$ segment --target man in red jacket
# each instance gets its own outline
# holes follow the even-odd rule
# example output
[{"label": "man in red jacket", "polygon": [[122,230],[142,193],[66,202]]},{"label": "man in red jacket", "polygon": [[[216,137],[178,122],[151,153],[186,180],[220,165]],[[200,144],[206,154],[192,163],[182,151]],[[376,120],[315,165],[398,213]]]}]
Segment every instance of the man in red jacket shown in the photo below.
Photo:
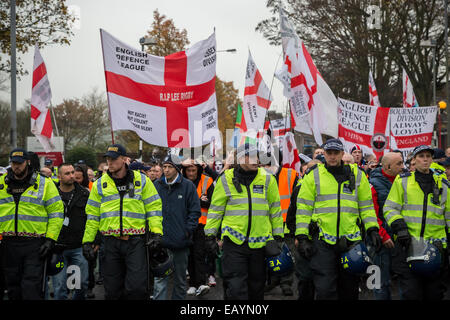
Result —
[{"label": "man in red jacket", "polygon": [[376,300],[391,300],[390,285],[391,259],[393,250],[395,250],[394,242],[391,238],[392,233],[385,220],[384,215],[382,210],[394,180],[397,175],[402,172],[404,167],[402,155],[397,152],[389,152],[383,156],[381,163],[383,167],[379,167],[371,171],[369,181],[371,184],[372,197],[379,225],[379,233],[382,239],[383,246],[381,250],[375,254],[374,261],[381,269],[381,288],[374,291]]}]

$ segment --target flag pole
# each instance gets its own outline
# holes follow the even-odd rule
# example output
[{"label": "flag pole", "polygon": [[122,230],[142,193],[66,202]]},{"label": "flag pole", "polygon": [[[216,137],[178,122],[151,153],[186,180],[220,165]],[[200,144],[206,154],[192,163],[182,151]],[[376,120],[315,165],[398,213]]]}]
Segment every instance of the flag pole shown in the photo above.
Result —
[{"label": "flag pole", "polygon": [[[269,95],[267,100],[270,100],[272,90],[273,86],[274,79],[275,77],[275,73],[277,69],[279,62],[280,59],[282,54],[283,54],[283,50],[281,50],[281,52],[277,60],[273,74],[271,82],[270,90],[269,91]],[[269,128],[270,130],[271,120],[269,114],[269,110],[267,108],[266,117],[268,118],[269,122]],[[272,137],[270,137],[270,140],[272,140]],[[263,129],[264,131],[264,128]]]},{"label": "flag pole", "polygon": [[55,126],[57,136],[59,136],[59,132],[56,119],[54,112],[54,109],[52,104],[50,100],[50,108],[52,115]]},{"label": "flag pole", "polygon": [[[275,66],[275,70],[274,70],[271,82],[271,84],[269,92],[269,96],[267,100],[269,100],[271,96],[271,93],[275,76],[275,73],[277,69],[279,61],[283,53],[283,50],[281,50],[281,52],[277,60],[277,62]],[[269,124],[271,120],[269,114],[269,110],[267,110],[266,115],[269,120]]]},{"label": "flag pole", "polygon": [[[106,77],[105,79],[106,93],[108,102],[108,106],[109,116],[111,131],[112,144],[114,144],[114,135],[112,125],[111,113],[109,96],[108,94],[108,90],[106,81]],[[104,66],[105,68],[105,57],[104,53],[103,42],[102,30],[100,27],[100,35],[101,39],[102,51]]]}]

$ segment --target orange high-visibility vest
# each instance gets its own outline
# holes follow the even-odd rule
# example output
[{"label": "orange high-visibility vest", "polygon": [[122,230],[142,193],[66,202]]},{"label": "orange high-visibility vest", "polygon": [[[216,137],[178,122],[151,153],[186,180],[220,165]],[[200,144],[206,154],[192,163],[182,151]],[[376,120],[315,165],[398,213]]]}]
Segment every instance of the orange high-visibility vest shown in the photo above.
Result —
[{"label": "orange high-visibility vest", "polygon": [[[206,175],[202,174],[199,182],[197,188],[197,192],[200,199],[202,195],[203,195],[207,193],[208,188],[213,184],[213,179]],[[205,225],[207,220],[208,209],[205,208],[201,208],[201,216],[199,219],[199,223]]]},{"label": "orange high-visibility vest", "polygon": [[293,191],[295,179],[297,175],[296,170],[289,168],[282,168],[278,177],[278,186],[280,198],[280,205],[283,221],[286,222],[287,213],[290,203],[290,199]]}]

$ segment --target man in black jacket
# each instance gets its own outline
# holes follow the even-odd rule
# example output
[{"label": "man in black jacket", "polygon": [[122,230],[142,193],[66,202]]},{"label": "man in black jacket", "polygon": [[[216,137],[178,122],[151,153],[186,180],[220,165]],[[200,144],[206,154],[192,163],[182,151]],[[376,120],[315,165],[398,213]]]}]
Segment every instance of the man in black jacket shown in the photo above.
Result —
[{"label": "man in black jacket", "polygon": [[84,233],[87,216],[86,217],[85,208],[89,195],[89,190],[76,183],[74,177],[74,168],[71,164],[63,163],[58,168],[59,185],[58,188],[61,198],[64,204],[64,221],[55,249],[63,252],[64,260],[64,269],[52,278],[56,300],[67,300],[69,290],[67,286],[68,267],[75,268],[75,273],[69,271],[69,277],[72,273],[77,281],[77,273],[80,277],[78,283],[75,281],[75,289],[72,296],[73,300],[84,300],[88,287],[88,262],[82,254],[82,240]]},{"label": "man in black jacket", "polygon": [[[188,262],[189,248],[193,243],[193,235],[198,225],[198,221],[201,215],[200,204],[200,200],[197,194],[195,186],[192,181],[183,177],[180,171],[179,163],[175,162],[170,155],[163,161],[163,176],[154,183],[162,202],[163,229],[162,245],[170,250],[173,254],[174,266],[174,283],[172,295],[172,300],[181,300],[185,299],[187,290],[186,279],[186,273]],[[167,300],[168,278],[156,278],[154,284],[154,300]]]}]

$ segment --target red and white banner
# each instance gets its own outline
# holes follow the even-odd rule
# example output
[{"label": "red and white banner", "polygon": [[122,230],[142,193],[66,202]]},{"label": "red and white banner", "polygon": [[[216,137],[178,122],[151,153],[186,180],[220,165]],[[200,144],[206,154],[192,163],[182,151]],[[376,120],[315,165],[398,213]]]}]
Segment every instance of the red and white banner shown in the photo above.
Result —
[{"label": "red and white banner", "polygon": [[403,106],[404,108],[413,107],[419,107],[416,97],[414,93],[412,84],[405,70],[403,69],[402,79],[403,87]]},{"label": "red and white banner", "polygon": [[348,151],[356,144],[360,146],[364,154],[375,154],[378,158],[386,152],[392,150],[401,150],[405,158],[416,146],[423,145],[431,145],[434,126],[436,119],[437,107],[401,108],[392,108],[376,107],[338,98],[339,106],[338,112],[339,116],[339,138],[344,144],[345,149]]},{"label": "red and white banner", "polygon": [[339,138],[343,143],[346,151],[349,152],[355,144],[360,146],[364,154],[375,154],[378,159],[384,154],[384,150],[389,149],[389,108],[377,107],[359,103],[339,98],[338,103]]},{"label": "red and white banner", "polygon": [[284,86],[284,95],[290,100],[291,114],[294,125],[294,130],[309,134],[313,134],[317,143],[320,145],[323,143],[321,134],[326,134],[330,136],[337,137],[338,133],[337,110],[337,101],[333,93],[319,72],[304,44],[298,37],[281,8],[280,10],[280,31],[282,36],[283,50],[285,58],[283,67],[276,73],[276,77],[281,81]]},{"label": "red and white banner", "polygon": [[267,111],[271,105],[272,99],[269,89],[263,80],[261,75],[249,51],[248,61],[247,63],[245,81],[244,99],[242,107],[243,115],[241,125],[241,129],[245,135],[251,138],[256,138],[258,130],[263,128]]},{"label": "red and white banner", "polygon": [[392,149],[397,149],[401,150],[404,156],[411,152],[416,146],[423,145],[431,146],[434,127],[438,110],[438,106],[431,106],[429,107],[405,108],[391,108],[390,113]]},{"label": "red and white banner", "polygon": [[379,107],[381,106],[376,88],[374,79],[371,71],[369,71],[369,91],[370,105],[374,106]]},{"label": "red and white banner", "polygon": [[113,130],[131,130],[135,132],[145,141],[150,144],[167,147],[188,148],[197,147],[210,143],[212,135],[219,135],[217,119],[217,107],[215,89],[216,65],[216,45],[215,34],[184,51],[174,53],[165,57],[155,56],[141,51],[127,45],[101,29],[101,36],[103,52],[106,83],[112,127]]},{"label": "red and white banner", "polygon": [[294,137],[294,134],[291,132],[287,132],[284,136],[282,147],[282,165],[283,167],[295,169],[298,173],[301,172],[301,163],[298,151]]},{"label": "red and white banner", "polygon": [[48,78],[46,67],[37,45],[35,47],[32,83],[31,108],[31,131],[38,139],[46,152],[50,152],[54,149],[53,140],[53,131],[50,111],[48,107],[50,103],[52,95]]},{"label": "red and white banner", "polygon": [[267,120],[266,121],[264,125],[264,132],[258,132],[258,138],[262,137],[263,133],[270,129],[271,135],[271,139],[274,140],[277,146],[281,146],[285,134],[290,131],[290,120],[287,116],[286,118],[282,118],[270,120],[271,121]]}]

